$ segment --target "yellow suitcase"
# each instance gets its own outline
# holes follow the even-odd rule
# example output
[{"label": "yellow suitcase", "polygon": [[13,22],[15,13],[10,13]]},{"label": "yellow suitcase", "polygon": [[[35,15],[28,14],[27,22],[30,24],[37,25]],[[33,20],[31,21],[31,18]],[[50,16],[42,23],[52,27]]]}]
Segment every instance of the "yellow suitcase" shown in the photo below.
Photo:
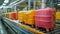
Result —
[{"label": "yellow suitcase", "polygon": [[8,14],[6,14],[7,19],[8,18]]},{"label": "yellow suitcase", "polygon": [[56,12],[56,19],[59,20],[60,20],[60,12]]},{"label": "yellow suitcase", "polygon": [[7,18],[9,18],[9,13],[7,13]]},{"label": "yellow suitcase", "polygon": [[35,14],[35,10],[32,10],[28,11],[28,18],[26,24],[33,25],[34,25]]},{"label": "yellow suitcase", "polygon": [[27,23],[28,15],[27,13],[29,12],[25,12],[24,19],[24,23],[26,24]]},{"label": "yellow suitcase", "polygon": [[6,18],[6,13],[5,16]]},{"label": "yellow suitcase", "polygon": [[25,11],[21,11],[19,12],[18,13],[18,20],[21,22],[23,22],[23,18],[25,13],[23,12]]},{"label": "yellow suitcase", "polygon": [[4,17],[6,17],[6,14],[3,14]]},{"label": "yellow suitcase", "polygon": [[12,19],[12,12],[9,13],[9,18]]},{"label": "yellow suitcase", "polygon": [[6,13],[4,16],[6,17]]}]

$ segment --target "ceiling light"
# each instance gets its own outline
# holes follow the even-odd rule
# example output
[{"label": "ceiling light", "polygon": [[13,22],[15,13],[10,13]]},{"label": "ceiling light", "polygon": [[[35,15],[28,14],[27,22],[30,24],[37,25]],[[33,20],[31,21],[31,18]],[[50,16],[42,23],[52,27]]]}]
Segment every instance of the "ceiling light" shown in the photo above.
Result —
[{"label": "ceiling light", "polygon": [[3,5],[6,5],[4,2]]},{"label": "ceiling light", "polygon": [[4,3],[8,3],[9,1],[10,0],[5,0]]},{"label": "ceiling light", "polygon": [[0,8],[2,8],[1,6]]},{"label": "ceiling light", "polygon": [[0,6],[0,8],[3,8],[3,6]]},{"label": "ceiling light", "polygon": [[60,4],[56,4],[59,5],[60,5]]}]

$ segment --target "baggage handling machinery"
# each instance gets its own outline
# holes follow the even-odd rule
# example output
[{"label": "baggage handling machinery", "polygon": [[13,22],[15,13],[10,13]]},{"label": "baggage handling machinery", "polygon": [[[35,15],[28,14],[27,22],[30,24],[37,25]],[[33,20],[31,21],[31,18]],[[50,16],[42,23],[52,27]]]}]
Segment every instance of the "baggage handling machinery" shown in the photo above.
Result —
[{"label": "baggage handling machinery", "polygon": [[[39,32],[39,31],[32,28],[23,24],[17,23],[16,23],[13,21],[9,19],[4,19],[7,21],[13,22],[11,23],[22,27],[23,27],[23,28],[32,32],[36,34],[38,33],[39,34],[39,33],[42,34],[52,34],[50,33],[54,34],[60,32],[59,28],[60,30],[60,26],[57,26],[54,31],[49,32],[47,33]],[[19,27],[19,29],[20,29],[20,28]]]},{"label": "baggage handling machinery", "polygon": [[6,31],[4,26],[3,25],[1,21],[1,17],[0,20],[0,34],[7,34],[7,31]]},{"label": "baggage handling machinery", "polygon": [[9,25],[7,27],[9,26],[15,33],[16,34],[35,34],[23,28],[12,23],[11,22],[11,21],[5,19],[3,20],[5,24],[5,25]]}]

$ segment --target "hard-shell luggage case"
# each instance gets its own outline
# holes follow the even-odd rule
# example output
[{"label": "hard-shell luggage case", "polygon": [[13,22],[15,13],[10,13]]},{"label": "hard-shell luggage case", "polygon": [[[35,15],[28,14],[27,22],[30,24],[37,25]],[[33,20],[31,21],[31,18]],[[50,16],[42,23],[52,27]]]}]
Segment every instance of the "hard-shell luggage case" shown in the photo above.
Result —
[{"label": "hard-shell luggage case", "polygon": [[28,11],[28,18],[26,24],[31,25],[33,26],[35,23],[35,10],[32,10]]},{"label": "hard-shell luggage case", "polygon": [[[52,16],[55,15],[55,11],[54,13],[55,10],[51,8],[43,8],[45,9],[40,9],[36,11],[35,18],[35,25],[39,27],[46,28],[46,31],[50,31],[48,30],[51,29],[56,26],[54,26],[55,24],[55,19],[54,21],[55,17],[56,16]],[[53,17],[54,17],[54,18],[53,19]]]},{"label": "hard-shell luggage case", "polygon": [[18,18],[19,22],[23,22],[24,20],[24,15],[25,15],[24,11],[20,11],[19,13],[18,11]]},{"label": "hard-shell luggage case", "polygon": [[12,18],[13,20],[17,20],[18,19],[17,16],[18,16],[17,12],[13,12],[12,14]]},{"label": "hard-shell luggage case", "polygon": [[9,13],[9,18],[12,19],[12,12]]}]

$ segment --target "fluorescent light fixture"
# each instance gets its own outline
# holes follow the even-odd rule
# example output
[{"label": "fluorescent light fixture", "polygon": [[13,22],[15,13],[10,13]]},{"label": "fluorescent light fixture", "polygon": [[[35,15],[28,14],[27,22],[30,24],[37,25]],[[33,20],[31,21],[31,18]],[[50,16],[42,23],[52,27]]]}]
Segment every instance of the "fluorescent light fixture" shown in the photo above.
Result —
[{"label": "fluorescent light fixture", "polygon": [[60,5],[60,4],[56,4],[59,5]]},{"label": "fluorescent light fixture", "polygon": [[6,5],[4,2],[3,5]]},{"label": "fluorescent light fixture", "polygon": [[20,0],[17,0],[13,2],[8,5],[11,5],[19,1]]},{"label": "fluorescent light fixture", "polygon": [[5,0],[4,3],[8,3],[9,1],[10,0]]},{"label": "fluorescent light fixture", "polygon": [[0,8],[2,8],[1,6]]},{"label": "fluorescent light fixture", "polygon": [[3,8],[3,6],[0,6],[0,8]]}]

